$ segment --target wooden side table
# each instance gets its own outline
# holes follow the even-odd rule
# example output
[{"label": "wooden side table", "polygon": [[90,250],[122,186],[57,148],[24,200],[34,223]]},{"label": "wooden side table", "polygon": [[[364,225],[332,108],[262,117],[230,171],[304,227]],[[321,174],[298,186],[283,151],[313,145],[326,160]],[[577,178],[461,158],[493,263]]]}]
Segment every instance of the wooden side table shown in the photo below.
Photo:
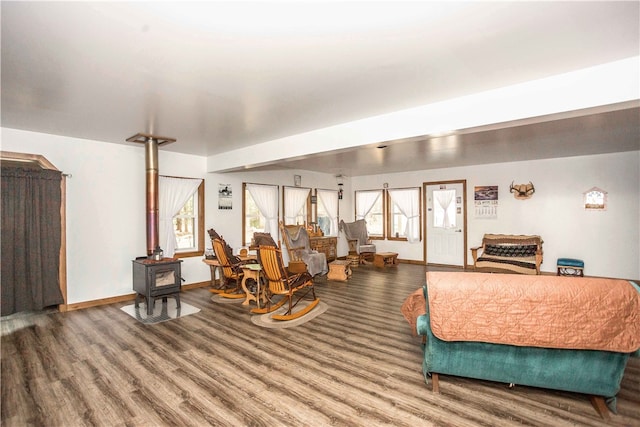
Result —
[{"label": "wooden side table", "polygon": [[[264,293],[264,289],[261,290],[261,282],[260,282],[262,270],[260,264],[246,264],[242,266],[243,273],[243,277],[241,282],[241,286],[244,291],[246,295],[245,301],[242,302],[242,305],[248,305],[252,301],[256,301],[257,308],[260,308],[260,300],[262,297],[262,302],[266,304],[266,297]],[[246,281],[249,279],[253,279],[256,283],[256,289],[255,296],[246,286]]]},{"label": "wooden side table", "polygon": [[[201,260],[206,264],[210,266],[211,276],[211,285],[210,292],[215,293],[220,293],[224,292],[224,279],[222,273],[222,268],[217,258],[211,259],[205,259]],[[216,279],[216,270],[219,270],[218,279]]]},{"label": "wooden side table", "polygon": [[381,252],[374,254],[374,259],[373,263],[375,267],[385,268],[386,267],[396,267],[398,264],[397,258],[398,254],[390,252]]},{"label": "wooden side table", "polygon": [[336,260],[328,264],[329,270],[327,277],[328,280],[343,281],[347,281],[352,274],[350,266],[351,262],[344,260]]}]

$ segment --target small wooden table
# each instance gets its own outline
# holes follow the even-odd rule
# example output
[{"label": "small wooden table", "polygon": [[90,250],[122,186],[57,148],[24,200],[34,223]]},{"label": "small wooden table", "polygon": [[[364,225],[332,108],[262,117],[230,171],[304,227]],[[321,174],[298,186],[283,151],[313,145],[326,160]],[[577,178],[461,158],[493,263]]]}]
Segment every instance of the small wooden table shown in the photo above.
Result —
[{"label": "small wooden table", "polygon": [[[206,258],[201,261],[210,266],[211,274],[211,286],[210,291],[213,293],[220,293],[224,292],[224,280],[221,266],[217,258],[209,259]],[[220,270],[218,274],[219,279],[216,279],[216,270]]]},{"label": "small wooden table", "polygon": [[391,252],[381,252],[374,254],[374,259],[373,263],[375,267],[384,268],[390,266],[395,268],[398,264],[397,258],[398,254]]},{"label": "small wooden table", "polygon": [[344,260],[336,260],[328,264],[329,270],[327,277],[328,280],[343,281],[347,281],[352,274],[350,266],[350,261]]},{"label": "small wooden table", "polygon": [[[256,301],[257,308],[260,308],[260,298],[262,298],[262,302],[266,304],[266,297],[264,294],[264,289],[261,293],[261,284],[260,280],[262,271],[260,264],[246,264],[241,267],[243,271],[243,277],[241,283],[242,288],[246,294],[246,299],[242,303],[242,305],[248,305],[252,301]],[[246,286],[246,281],[249,279],[253,279],[256,283],[256,289],[255,296]]]}]

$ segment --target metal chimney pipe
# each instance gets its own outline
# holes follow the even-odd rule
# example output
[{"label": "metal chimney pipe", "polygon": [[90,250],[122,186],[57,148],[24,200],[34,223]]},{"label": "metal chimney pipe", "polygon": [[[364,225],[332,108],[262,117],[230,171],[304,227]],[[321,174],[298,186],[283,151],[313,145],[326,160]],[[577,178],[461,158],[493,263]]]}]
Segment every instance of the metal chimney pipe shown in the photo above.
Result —
[{"label": "metal chimney pipe", "polygon": [[158,156],[158,142],[156,138],[150,136],[145,143],[146,188],[146,197],[147,255],[151,257],[158,246],[159,248],[159,195],[158,191],[159,179]]},{"label": "metal chimney pipe", "polygon": [[129,142],[141,143],[145,145],[146,186],[146,212],[147,256],[152,257],[155,251],[159,246],[159,175],[158,146],[170,143],[177,141],[173,138],[161,137],[143,133],[139,133],[125,140]]}]

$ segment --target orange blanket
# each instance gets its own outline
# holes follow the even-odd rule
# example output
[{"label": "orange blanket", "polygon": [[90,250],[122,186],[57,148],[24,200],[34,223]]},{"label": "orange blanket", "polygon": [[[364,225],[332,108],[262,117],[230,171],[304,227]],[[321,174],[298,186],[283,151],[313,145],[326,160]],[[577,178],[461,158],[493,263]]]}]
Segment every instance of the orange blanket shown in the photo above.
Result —
[{"label": "orange blanket", "polygon": [[632,352],[640,348],[640,293],[627,281],[618,279],[582,278],[555,276],[530,276],[526,275],[449,272],[426,272],[431,328],[435,336],[446,341],[474,341],[516,345],[555,348],[600,350],[620,352]]}]

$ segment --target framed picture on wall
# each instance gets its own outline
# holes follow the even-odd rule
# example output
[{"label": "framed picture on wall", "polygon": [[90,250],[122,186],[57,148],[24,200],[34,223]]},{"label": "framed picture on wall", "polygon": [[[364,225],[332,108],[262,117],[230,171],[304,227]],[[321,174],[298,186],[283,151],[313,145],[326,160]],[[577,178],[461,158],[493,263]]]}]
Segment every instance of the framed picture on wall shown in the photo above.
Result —
[{"label": "framed picture on wall", "polygon": [[607,192],[597,187],[594,187],[583,193],[584,210],[602,211],[606,210],[607,206]]},{"label": "framed picture on wall", "polygon": [[218,197],[218,209],[225,210],[232,210],[232,188],[230,184],[219,184]]}]

